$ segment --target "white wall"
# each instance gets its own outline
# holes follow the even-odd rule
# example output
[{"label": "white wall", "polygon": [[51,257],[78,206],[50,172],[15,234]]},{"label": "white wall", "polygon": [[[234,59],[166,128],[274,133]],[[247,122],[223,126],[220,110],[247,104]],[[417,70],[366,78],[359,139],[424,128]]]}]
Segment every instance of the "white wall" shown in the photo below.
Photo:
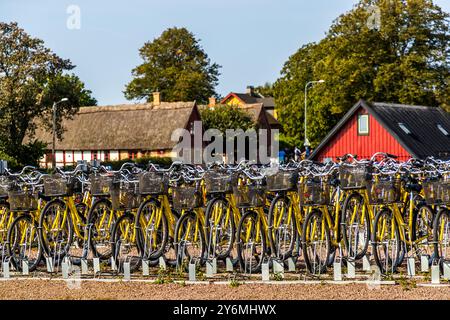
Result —
[{"label": "white wall", "polygon": [[89,161],[91,160],[91,151],[83,151],[83,159]]},{"label": "white wall", "polygon": [[74,151],[74,162],[81,161],[82,159],[82,152],[80,151]]},{"label": "white wall", "polygon": [[119,152],[117,151],[110,151],[110,160],[113,161],[119,160]]}]

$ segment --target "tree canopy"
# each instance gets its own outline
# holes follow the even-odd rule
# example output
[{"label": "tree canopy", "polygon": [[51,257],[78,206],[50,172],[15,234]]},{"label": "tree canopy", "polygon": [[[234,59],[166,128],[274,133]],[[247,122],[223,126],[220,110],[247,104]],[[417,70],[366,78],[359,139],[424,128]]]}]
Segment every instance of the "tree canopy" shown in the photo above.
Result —
[{"label": "tree canopy", "polygon": [[317,146],[320,141],[345,113],[360,99],[366,99],[370,101],[449,107],[450,95],[449,83],[450,75],[450,48],[449,15],[430,0],[361,0],[352,10],[336,19],[322,41],[305,45],[289,58],[281,72],[281,76],[274,85],[274,94],[278,110],[279,119],[286,133],[285,139],[292,144],[301,145],[304,141],[303,125],[304,117],[304,88],[307,81],[323,79],[326,83],[316,85],[308,90],[308,137],[313,146]]},{"label": "tree canopy", "polygon": [[165,101],[191,101],[195,100],[201,103],[206,103],[211,96],[217,96],[215,89],[218,82],[219,70],[220,66],[216,63],[212,63],[194,35],[185,28],[169,28],[162,33],[160,37],[144,44],[140,51],[140,55],[144,61],[143,63],[132,70],[133,80],[127,84],[124,92],[127,99],[144,99],[147,101],[153,101],[152,92],[157,91],[161,92],[162,96]]},{"label": "tree canopy", "polygon": [[201,116],[204,130],[212,129],[216,129],[224,133],[228,129],[235,129],[233,130],[241,129],[245,131],[252,128],[256,126],[249,114],[237,106],[223,105],[216,105],[213,107],[209,107],[201,111]]},{"label": "tree canopy", "polygon": [[[32,140],[37,119],[41,119],[44,124],[49,124],[53,102],[58,101],[63,98],[69,98],[68,102],[58,106],[58,133],[60,137],[63,130],[59,125],[61,118],[73,116],[78,110],[81,105],[95,105],[96,101],[77,76],[64,73],[76,67],[69,60],[60,58],[49,49],[45,47],[43,41],[29,35],[15,23],[0,23],[0,150],[2,154],[8,155],[16,160],[18,164],[35,164],[43,152],[44,146],[41,142]],[[23,144],[25,136],[29,138],[27,144]]]}]

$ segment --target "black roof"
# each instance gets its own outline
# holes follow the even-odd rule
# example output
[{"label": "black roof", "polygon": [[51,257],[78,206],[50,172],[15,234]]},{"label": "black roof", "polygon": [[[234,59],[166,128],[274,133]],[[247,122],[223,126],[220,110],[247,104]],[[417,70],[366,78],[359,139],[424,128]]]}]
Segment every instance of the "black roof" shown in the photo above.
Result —
[{"label": "black roof", "polygon": [[275,101],[273,97],[264,97],[260,95],[256,96],[257,95],[252,95],[248,93],[232,93],[235,95],[245,103],[248,104],[263,103],[264,107],[269,109],[275,107]]},{"label": "black roof", "polygon": [[[440,158],[450,158],[450,114],[438,107],[418,106],[375,102],[371,103],[361,100],[355,104],[325,138],[311,155],[310,158],[314,158],[319,152],[332,138],[361,106],[380,123],[413,157],[420,158],[425,158],[428,156],[432,156]],[[437,127],[439,126],[448,133],[447,135]],[[407,132],[401,128],[399,124],[403,124]]]}]

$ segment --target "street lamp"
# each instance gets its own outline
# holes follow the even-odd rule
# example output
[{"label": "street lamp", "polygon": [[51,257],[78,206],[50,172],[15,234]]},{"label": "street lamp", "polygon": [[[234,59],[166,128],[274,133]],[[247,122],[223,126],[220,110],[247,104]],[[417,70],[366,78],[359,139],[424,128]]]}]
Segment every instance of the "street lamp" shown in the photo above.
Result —
[{"label": "street lamp", "polygon": [[305,151],[305,156],[308,157],[309,155],[309,149],[310,145],[309,141],[307,137],[307,91],[308,87],[313,85],[317,83],[325,83],[325,80],[320,80],[316,81],[311,81],[305,84],[305,98],[304,117],[304,132],[305,140],[304,145],[306,150]]},{"label": "street lamp", "polygon": [[52,107],[53,115],[53,135],[52,154],[52,168],[54,169],[56,166],[55,147],[56,139],[56,115],[57,105],[64,102],[68,101],[68,98],[62,98],[60,101],[56,102],[54,102]]}]

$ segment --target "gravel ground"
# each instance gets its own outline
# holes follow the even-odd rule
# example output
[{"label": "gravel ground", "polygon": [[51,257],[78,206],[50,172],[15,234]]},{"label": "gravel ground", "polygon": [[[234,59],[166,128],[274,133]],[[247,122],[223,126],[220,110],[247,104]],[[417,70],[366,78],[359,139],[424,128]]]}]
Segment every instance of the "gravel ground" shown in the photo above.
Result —
[{"label": "gravel ground", "polygon": [[186,299],[201,300],[205,299],[212,300],[237,300],[241,299],[258,300],[266,299],[289,300],[300,300],[323,299],[346,300],[373,299],[377,300],[386,299],[390,300],[413,299],[446,300],[450,298],[450,287],[408,287],[397,285],[387,285],[372,289],[365,284],[342,284],[338,285],[328,284],[295,284],[291,285],[249,284],[242,284],[237,287],[221,284],[205,284],[185,285],[173,283],[169,284],[159,284],[136,282],[82,282],[81,288],[72,288],[64,281],[38,280],[11,280],[0,282],[0,299],[15,299],[19,300],[34,299],[100,299],[104,300],[127,299],[143,299],[181,300]]}]

